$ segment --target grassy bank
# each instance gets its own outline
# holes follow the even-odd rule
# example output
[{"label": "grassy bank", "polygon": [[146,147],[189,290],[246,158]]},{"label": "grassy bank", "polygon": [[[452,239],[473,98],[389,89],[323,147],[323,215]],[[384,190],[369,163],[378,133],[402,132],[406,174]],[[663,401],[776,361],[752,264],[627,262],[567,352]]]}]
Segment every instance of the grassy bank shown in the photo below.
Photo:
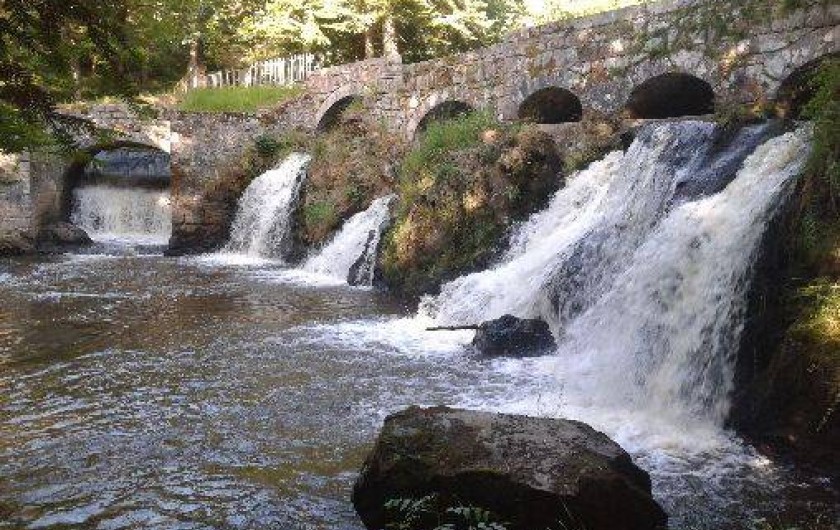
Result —
[{"label": "grassy bank", "polygon": [[769,259],[758,279],[758,295],[752,302],[746,363],[738,367],[748,375],[743,394],[736,401],[735,420],[753,439],[777,452],[790,454],[818,467],[821,472],[840,479],[840,458],[836,446],[840,433],[840,325],[840,133],[840,62],[835,61],[824,67],[815,80],[816,95],[805,111],[805,116],[815,123],[812,155],[799,183],[789,212],[770,241]]},{"label": "grassy bank", "polygon": [[488,114],[476,113],[431,125],[407,156],[400,169],[398,192],[400,199],[394,227],[386,239],[382,260],[382,269],[387,283],[393,288],[411,296],[436,290],[441,283],[469,271],[484,267],[496,255],[510,224],[543,207],[559,185],[560,158],[553,142],[548,136],[531,127],[503,126]]},{"label": "grassy bank", "polygon": [[303,88],[299,86],[290,86],[286,87],[234,87],[199,89],[191,90],[186,93],[178,104],[179,110],[193,112],[253,112],[278,105],[300,96],[303,92]]}]

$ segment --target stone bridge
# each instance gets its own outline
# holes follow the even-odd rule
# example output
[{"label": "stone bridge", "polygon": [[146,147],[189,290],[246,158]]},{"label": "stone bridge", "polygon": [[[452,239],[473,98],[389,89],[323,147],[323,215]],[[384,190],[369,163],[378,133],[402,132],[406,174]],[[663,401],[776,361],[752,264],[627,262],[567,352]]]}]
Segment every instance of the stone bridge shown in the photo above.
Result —
[{"label": "stone bridge", "polygon": [[[840,5],[834,0],[669,0],[524,30],[491,47],[407,66],[383,58],[323,69],[308,79],[304,96],[277,109],[259,115],[186,113],[168,110],[156,118],[142,118],[123,105],[96,105],[66,112],[86,117],[112,134],[107,140],[79,138],[87,153],[123,145],[148,146],[171,154],[173,205],[173,249],[214,248],[229,221],[231,200],[225,182],[243,173],[243,156],[261,135],[276,135],[294,128],[327,130],[351,103],[357,102],[395,134],[409,141],[433,119],[471,110],[486,110],[504,121],[526,119],[545,124],[610,121],[709,114],[737,104],[796,112],[808,72],[823,59],[840,52]],[[45,223],[66,218],[69,194],[84,163],[77,160],[37,152],[0,158],[0,231],[16,230],[34,233]]]},{"label": "stone bridge", "polygon": [[711,113],[716,107],[737,103],[762,106],[778,100],[798,73],[840,49],[840,5],[830,0],[803,0],[799,9],[783,7],[792,3],[770,0],[670,0],[524,30],[491,47],[417,64],[403,65],[379,59],[321,70],[307,82],[312,101],[306,125],[313,128],[328,126],[352,99],[361,101],[392,130],[409,139],[433,117],[467,109],[486,109],[505,121],[525,118],[548,124],[615,117],[654,118]]}]

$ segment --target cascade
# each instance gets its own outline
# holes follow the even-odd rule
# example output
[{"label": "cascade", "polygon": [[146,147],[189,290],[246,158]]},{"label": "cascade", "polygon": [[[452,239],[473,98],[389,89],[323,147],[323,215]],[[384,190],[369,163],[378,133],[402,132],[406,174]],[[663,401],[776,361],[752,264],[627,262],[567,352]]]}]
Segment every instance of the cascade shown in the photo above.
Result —
[{"label": "cascade", "polygon": [[575,371],[583,369],[589,376],[579,379],[581,391],[590,396],[596,395],[605,407],[643,407],[657,417],[701,418],[722,426],[729,409],[729,396],[733,388],[735,358],[744,321],[747,291],[764,232],[779,207],[792,190],[795,177],[802,172],[809,152],[809,134],[803,129],[765,142],[747,159],[737,177],[722,192],[674,208],[634,252],[623,257],[624,269],[593,305],[566,327],[560,355],[575,356]]},{"label": "cascade", "polygon": [[714,126],[703,124],[661,124],[648,129],[625,154],[613,153],[573,178],[545,210],[532,216],[517,232],[503,261],[492,269],[460,278],[443,287],[440,297],[424,300],[420,310],[445,321],[482,321],[507,313],[548,318],[560,340],[554,368],[564,402],[570,409],[586,408],[585,418],[595,419],[600,411],[625,411],[674,425],[723,425],[733,387],[734,363],[744,319],[746,294],[763,233],[802,171],[809,152],[810,133],[805,129],[768,139],[752,128],[725,150],[714,144]]},{"label": "cascade", "polygon": [[279,166],[260,175],[250,184],[239,201],[238,208],[232,227],[230,239],[224,250],[228,253],[244,254],[256,257],[281,257],[288,249],[293,214],[310,159],[309,155],[298,153],[291,153]]},{"label": "cascade", "polygon": [[532,216],[512,237],[510,248],[497,267],[461,277],[443,286],[438,297],[424,299],[421,309],[442,324],[473,324],[510,313],[524,318],[542,317],[558,335],[562,327],[596,301],[626,263],[626,258],[639,246],[667,212],[677,204],[719,191],[731,180],[747,155],[772,132],[767,125],[746,128],[722,147],[722,133],[713,123],[687,121],[647,125],[639,130],[634,141],[625,153],[615,152],[571,178],[567,186],[557,192],[547,209]]},{"label": "cascade", "polygon": [[382,234],[390,222],[390,206],[396,198],[395,194],[375,199],[368,209],[351,217],[327,245],[305,262],[303,269],[309,272],[330,276],[347,282],[352,285],[372,286],[377,253]]},{"label": "cascade", "polygon": [[165,242],[171,233],[171,218],[170,195],[169,190],[154,190],[139,188],[129,188],[98,184],[80,186],[74,190],[71,222],[88,232],[93,239],[144,239]]}]

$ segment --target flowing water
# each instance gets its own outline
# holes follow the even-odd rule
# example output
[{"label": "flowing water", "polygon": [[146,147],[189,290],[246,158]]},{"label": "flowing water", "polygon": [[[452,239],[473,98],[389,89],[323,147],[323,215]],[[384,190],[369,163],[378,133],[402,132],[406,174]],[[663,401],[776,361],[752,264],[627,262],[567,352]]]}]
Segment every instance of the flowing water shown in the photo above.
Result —
[{"label": "flowing water", "polygon": [[374,200],[368,209],[351,217],[331,241],[322,249],[307,260],[303,266],[303,270],[317,274],[321,274],[347,282],[351,285],[370,286],[373,282],[376,257],[383,231],[387,228],[390,218],[390,206],[396,198],[394,194]]},{"label": "flowing water", "polygon": [[95,240],[130,240],[135,241],[142,240],[148,244],[164,244],[168,241],[171,231],[171,219],[170,194],[168,190],[158,190],[135,187],[122,187],[100,184],[80,186],[73,191],[73,206],[71,214],[71,222],[83,229]]},{"label": "flowing water", "polygon": [[288,157],[276,168],[266,172],[255,179],[245,191],[239,202],[239,208],[232,227],[230,240],[223,252],[231,254],[243,254],[247,256],[259,258],[281,258],[288,249],[292,222],[292,213],[296,204],[310,158],[306,154],[294,153]]},{"label": "flowing water", "polygon": [[[505,257],[496,268],[455,281],[423,310],[442,321],[482,319],[500,313],[541,314],[551,319],[561,341],[558,354],[534,359],[482,359],[468,353],[469,332],[427,332],[431,315],[416,316],[381,292],[315,281],[312,273],[296,274],[279,261],[194,258],[174,260],[155,255],[66,255],[0,263],[0,528],[185,529],[362,529],[349,502],[351,483],[385,415],[412,404],[453,406],[582,419],[614,437],[652,476],[655,495],[670,515],[672,529],[744,529],[761,517],[781,524],[820,521],[828,529],[839,516],[840,497],[821,479],[801,476],[762,457],[720,426],[731,378],[731,347],[739,332],[745,281],[764,225],[793,182],[808,150],[805,131],[772,139],[750,155],[711,152],[715,133],[705,125],[688,123],[644,131],[626,155],[615,153],[573,178],[547,209],[523,224]],[[344,276],[371,246],[371,232],[386,215],[376,206],[353,219],[311,262],[342,262],[334,277]],[[711,157],[741,169],[736,174],[703,175],[702,185],[685,169]],[[289,168],[277,193],[294,187],[304,163],[300,157]],[[275,230],[252,220],[250,234]],[[582,271],[573,265],[584,258],[593,270]],[[273,227],[289,222],[273,217]]]}]

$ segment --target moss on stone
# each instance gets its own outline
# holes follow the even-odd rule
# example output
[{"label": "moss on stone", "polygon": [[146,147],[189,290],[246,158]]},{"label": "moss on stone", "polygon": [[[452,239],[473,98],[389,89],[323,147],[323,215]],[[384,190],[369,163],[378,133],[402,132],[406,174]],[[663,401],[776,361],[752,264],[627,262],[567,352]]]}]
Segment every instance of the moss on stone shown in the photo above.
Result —
[{"label": "moss on stone", "polygon": [[444,282],[466,272],[486,266],[497,253],[509,226],[544,206],[551,194],[559,185],[560,157],[551,138],[532,127],[502,126],[487,114],[476,113],[431,126],[406,158],[401,168],[398,190],[400,198],[394,226],[386,238],[381,264],[385,281],[391,287],[412,297],[435,290]]}]

